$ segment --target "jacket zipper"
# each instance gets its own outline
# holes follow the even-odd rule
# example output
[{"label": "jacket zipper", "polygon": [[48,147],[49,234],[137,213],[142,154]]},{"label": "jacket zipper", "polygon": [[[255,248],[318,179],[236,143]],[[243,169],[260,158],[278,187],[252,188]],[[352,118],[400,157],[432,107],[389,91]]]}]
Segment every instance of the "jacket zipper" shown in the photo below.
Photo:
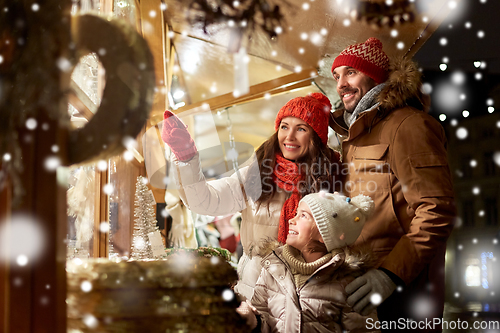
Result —
[{"label": "jacket zipper", "polygon": [[[296,286],[297,305],[297,306],[299,310],[299,324],[300,332],[302,332],[302,315],[303,315],[301,306],[300,301],[300,295]],[[287,263],[280,258],[280,255],[279,257],[273,249],[273,254],[282,262],[285,267],[290,271],[290,268]],[[292,281],[294,282],[293,279]],[[307,284],[307,281],[306,282]]]}]

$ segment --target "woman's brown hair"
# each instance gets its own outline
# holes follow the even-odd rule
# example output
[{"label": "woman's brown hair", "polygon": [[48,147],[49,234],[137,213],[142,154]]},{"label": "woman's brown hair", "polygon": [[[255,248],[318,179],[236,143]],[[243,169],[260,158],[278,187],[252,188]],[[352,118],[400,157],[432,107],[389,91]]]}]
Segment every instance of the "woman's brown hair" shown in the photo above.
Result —
[{"label": "woman's brown hair", "polygon": [[[339,173],[340,163],[337,156],[332,149],[323,144],[316,132],[309,127],[312,133],[310,143],[307,151],[305,155],[295,162],[298,166],[300,171],[304,176],[299,188],[299,192],[302,197],[310,193],[315,193],[324,190],[330,192],[334,192],[335,180]],[[262,187],[262,193],[256,202],[264,203],[272,199],[277,190],[277,186],[273,180],[273,172],[276,165],[276,153],[281,151],[278,139],[278,130],[256,150],[256,154]]]}]

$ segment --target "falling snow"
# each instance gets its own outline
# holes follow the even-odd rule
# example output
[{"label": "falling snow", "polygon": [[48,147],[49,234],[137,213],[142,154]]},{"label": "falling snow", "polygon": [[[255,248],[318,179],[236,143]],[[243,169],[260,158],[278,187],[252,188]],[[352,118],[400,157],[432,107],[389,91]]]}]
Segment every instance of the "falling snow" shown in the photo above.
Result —
[{"label": "falling snow", "polygon": [[27,215],[15,214],[10,219],[10,225],[4,223],[0,223],[0,260],[3,258],[10,258],[10,260],[17,262],[21,267],[31,262],[35,262],[43,252],[45,244],[45,237],[44,232],[37,220]]},{"label": "falling snow", "polygon": [[113,184],[109,183],[103,186],[103,192],[108,195],[110,195],[114,192],[114,188]]},{"label": "falling snow", "polygon": [[420,319],[425,318],[432,314],[435,310],[436,305],[433,299],[432,299],[427,296],[420,296],[412,302],[412,305],[411,312],[415,319]]},{"label": "falling snow", "polygon": [[479,195],[481,191],[480,188],[481,187],[476,186],[472,188],[472,193],[475,195]]},{"label": "falling snow", "polygon": [[235,296],[234,292],[230,289],[225,289],[222,293],[222,297],[224,301],[228,302],[231,301],[235,298]]},{"label": "falling snow", "polygon": [[[498,151],[493,154],[493,159],[497,166],[500,167],[500,151]],[[498,122],[497,125],[499,128],[500,126],[498,126]]]},{"label": "falling snow", "polygon": [[46,158],[45,157],[44,166],[47,171],[54,172],[60,165],[61,167],[61,161],[59,157],[55,156],[50,156]]},{"label": "falling snow", "polygon": [[93,286],[92,287],[92,283],[89,281],[83,281],[80,286],[80,287],[82,291],[87,293],[91,291]]},{"label": "falling snow", "polygon": [[463,127],[459,127],[456,131],[456,135],[458,139],[462,140],[466,139],[468,135],[468,131],[467,129]]},{"label": "falling snow", "polygon": [[32,130],[36,129],[37,125],[37,120],[33,118],[28,118],[26,121],[26,127],[30,130]]},{"label": "falling snow", "polygon": [[134,155],[131,151],[127,150],[123,153],[123,156],[124,160],[129,162],[133,160],[134,159]]},{"label": "falling snow", "polygon": [[103,233],[108,233],[109,231],[109,223],[107,222],[101,222],[99,228],[100,232]]},{"label": "falling snow", "polygon": [[370,302],[374,305],[379,305],[382,301],[382,297],[379,293],[375,293],[370,296]]}]

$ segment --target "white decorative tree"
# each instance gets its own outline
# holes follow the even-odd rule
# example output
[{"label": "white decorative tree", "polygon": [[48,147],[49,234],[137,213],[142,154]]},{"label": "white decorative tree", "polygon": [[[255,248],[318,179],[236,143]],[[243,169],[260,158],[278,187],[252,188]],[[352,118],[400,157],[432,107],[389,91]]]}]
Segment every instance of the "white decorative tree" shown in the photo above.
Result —
[{"label": "white decorative tree", "polygon": [[157,230],[158,230],[157,223],[155,216],[155,204],[156,204],[153,193],[147,186],[147,179],[141,176],[139,176],[136,183],[135,202],[135,208],[134,213],[135,221],[132,244],[131,257],[133,259],[152,259],[154,258],[148,234]]}]

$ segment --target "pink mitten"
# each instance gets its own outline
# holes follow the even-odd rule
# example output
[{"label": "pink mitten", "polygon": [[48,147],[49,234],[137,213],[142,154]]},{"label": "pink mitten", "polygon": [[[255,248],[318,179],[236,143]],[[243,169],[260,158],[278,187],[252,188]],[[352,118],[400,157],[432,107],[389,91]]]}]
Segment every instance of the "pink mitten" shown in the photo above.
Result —
[{"label": "pink mitten", "polygon": [[197,149],[192,138],[187,130],[187,126],[174,114],[167,109],[164,113],[164,118],[162,132],[162,139],[171,149],[179,161],[188,161],[197,153]]}]

